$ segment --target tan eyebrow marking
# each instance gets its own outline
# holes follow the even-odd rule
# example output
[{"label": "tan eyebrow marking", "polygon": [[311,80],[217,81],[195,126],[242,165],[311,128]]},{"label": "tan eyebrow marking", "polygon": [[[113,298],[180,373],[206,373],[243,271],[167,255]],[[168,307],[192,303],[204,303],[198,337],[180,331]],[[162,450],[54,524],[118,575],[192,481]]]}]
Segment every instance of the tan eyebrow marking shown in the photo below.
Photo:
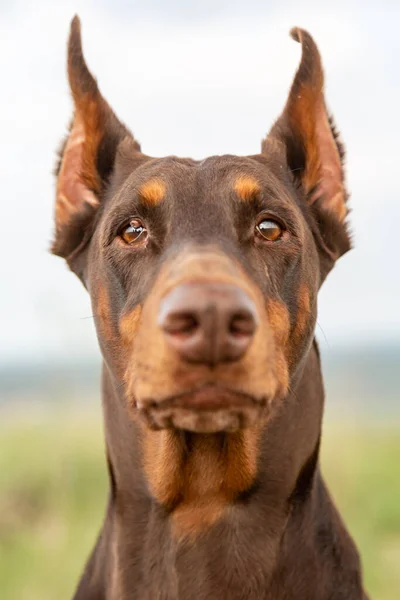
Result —
[{"label": "tan eyebrow marking", "polygon": [[165,184],[162,180],[158,179],[151,179],[140,186],[138,192],[141,197],[144,201],[150,205],[156,205],[160,203],[164,198],[166,190]]},{"label": "tan eyebrow marking", "polygon": [[238,177],[235,183],[234,188],[241,200],[246,201],[253,199],[256,194],[260,192],[260,185],[256,179],[251,176],[247,175],[242,175]]}]

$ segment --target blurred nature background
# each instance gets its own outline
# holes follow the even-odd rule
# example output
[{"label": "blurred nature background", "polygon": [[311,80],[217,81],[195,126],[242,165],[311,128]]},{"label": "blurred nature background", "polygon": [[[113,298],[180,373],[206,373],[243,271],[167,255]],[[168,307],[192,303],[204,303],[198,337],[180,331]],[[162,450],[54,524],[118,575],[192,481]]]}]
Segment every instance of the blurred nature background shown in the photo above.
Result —
[{"label": "blurred nature background", "polygon": [[120,118],[130,126],[147,154],[158,156],[173,154],[198,157],[226,153],[245,154],[259,152],[261,139],[281,111],[300,57],[300,47],[287,37],[294,24],[309,29],[321,49],[327,80],[327,99],[346,144],[354,246],[329,277],[321,292],[317,333],[323,357],[327,399],[322,455],[323,469],[332,492],[361,551],[367,589],[375,600],[397,600],[400,596],[400,367],[399,170],[400,40],[400,4],[394,0],[315,2],[248,0],[242,3],[229,0],[155,0],[151,2],[114,0],[51,1],[3,0],[0,4],[0,157],[1,173],[0,266],[0,597],[4,600],[44,600],[70,598],[101,523],[106,497],[106,483],[99,386],[100,359],[87,294],[61,260],[47,254],[52,232],[54,182],[51,173],[57,148],[72,114],[65,65],[68,23],[76,11],[82,19],[85,54],[104,94]]}]

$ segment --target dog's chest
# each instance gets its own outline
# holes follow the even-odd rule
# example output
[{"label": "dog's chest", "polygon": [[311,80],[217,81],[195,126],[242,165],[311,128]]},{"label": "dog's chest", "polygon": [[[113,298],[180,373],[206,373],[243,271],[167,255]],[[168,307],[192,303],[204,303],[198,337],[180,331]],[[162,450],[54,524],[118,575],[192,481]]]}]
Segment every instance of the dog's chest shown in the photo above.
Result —
[{"label": "dog's chest", "polygon": [[146,545],[146,555],[142,559],[140,582],[126,597],[143,600],[208,600],[212,599],[225,600],[252,600],[269,599],[267,594],[279,550],[280,538],[279,534],[284,518],[278,518],[274,530],[266,531],[264,527],[251,527],[235,514],[218,524],[209,532],[192,540],[177,543],[172,541],[160,531]]}]

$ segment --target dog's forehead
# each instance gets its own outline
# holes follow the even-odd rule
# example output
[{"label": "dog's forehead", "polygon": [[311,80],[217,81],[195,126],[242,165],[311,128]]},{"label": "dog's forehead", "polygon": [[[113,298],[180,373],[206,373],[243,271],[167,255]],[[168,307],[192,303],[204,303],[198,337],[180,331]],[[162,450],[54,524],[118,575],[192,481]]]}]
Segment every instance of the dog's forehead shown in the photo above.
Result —
[{"label": "dog's forehead", "polygon": [[242,200],[247,201],[263,189],[267,189],[279,196],[285,187],[284,170],[276,159],[261,155],[247,156],[220,155],[208,157],[202,160],[196,160],[173,156],[151,159],[132,170],[122,187],[124,198],[130,197],[134,194],[140,194],[143,199],[151,204],[157,204],[168,198],[178,198],[183,195],[187,197],[201,195],[212,196],[220,194],[228,195],[233,192]]}]

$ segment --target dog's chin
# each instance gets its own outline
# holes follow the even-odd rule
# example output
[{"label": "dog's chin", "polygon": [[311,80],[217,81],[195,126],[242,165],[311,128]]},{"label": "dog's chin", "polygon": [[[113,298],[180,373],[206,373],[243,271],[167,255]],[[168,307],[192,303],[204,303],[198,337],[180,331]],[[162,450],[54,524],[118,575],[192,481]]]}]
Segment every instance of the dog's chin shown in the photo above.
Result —
[{"label": "dog's chin", "polygon": [[149,400],[137,403],[140,416],[151,429],[159,430],[164,429],[176,429],[208,434],[220,432],[232,432],[253,426],[262,418],[266,405],[266,399],[258,399],[247,394],[211,385],[207,385],[202,388],[164,399],[156,402]]}]

